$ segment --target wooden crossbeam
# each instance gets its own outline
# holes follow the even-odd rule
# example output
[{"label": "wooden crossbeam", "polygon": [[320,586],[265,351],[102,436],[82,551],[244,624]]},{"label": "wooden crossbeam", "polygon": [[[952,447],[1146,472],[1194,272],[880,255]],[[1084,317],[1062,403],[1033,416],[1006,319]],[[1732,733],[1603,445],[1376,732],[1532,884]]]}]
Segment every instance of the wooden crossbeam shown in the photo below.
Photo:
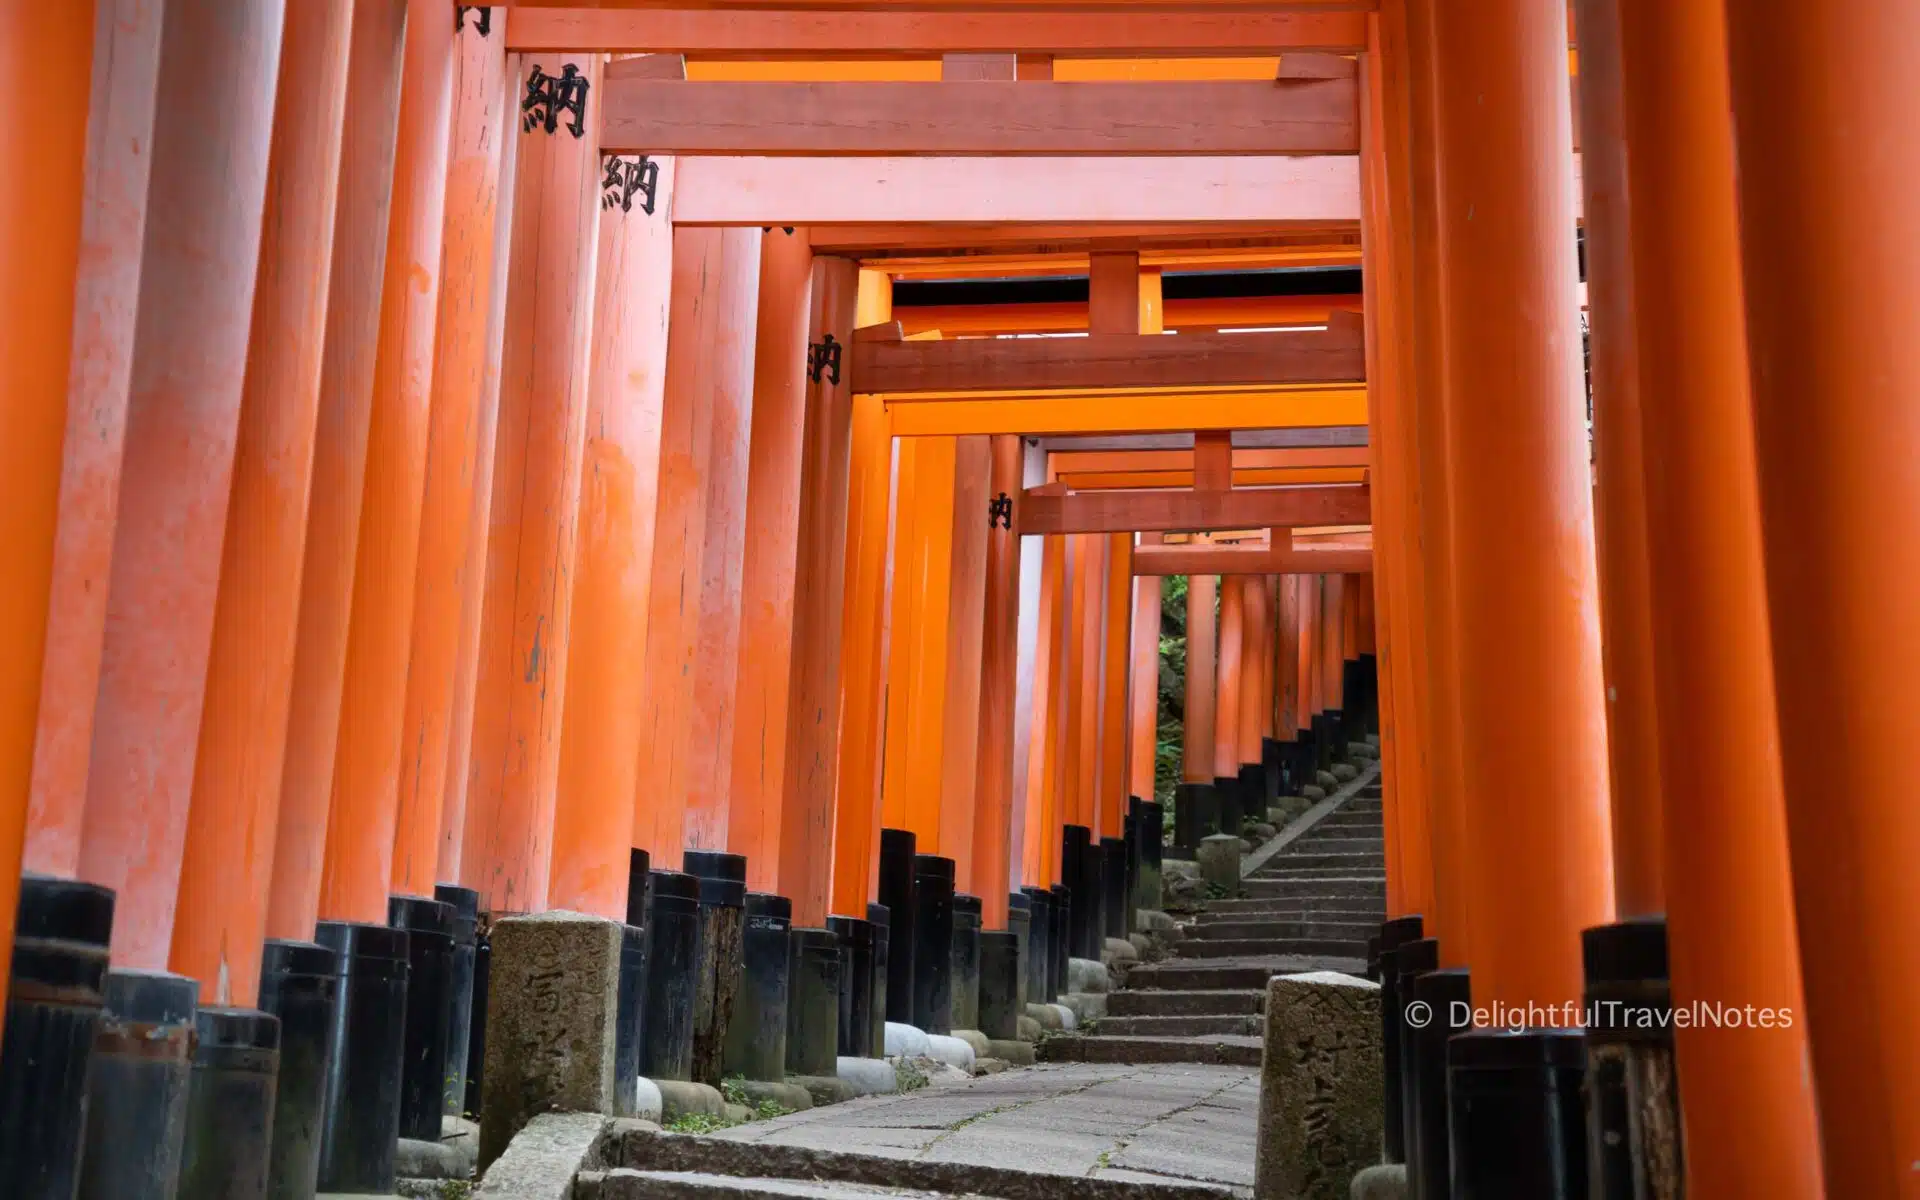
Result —
[{"label": "wooden crossbeam", "polygon": [[944,222],[1118,224],[1193,222],[1327,223],[1358,220],[1359,205],[1358,159],[1352,156],[1257,156],[1136,157],[862,157],[826,158],[707,156],[684,159],[677,166],[673,218],[680,225],[792,225]]},{"label": "wooden crossbeam", "polygon": [[1354,154],[1358,152],[1357,89],[1353,77],[1255,82],[836,82],[682,82],[608,77],[603,90],[601,141],[604,152],[691,155],[885,156],[890,155],[1113,155]]},{"label": "wooden crossbeam", "polygon": [[1058,56],[1138,57],[1244,55],[1299,49],[1352,53],[1365,47],[1365,14],[1358,12],[1024,12],[1017,15],[978,11],[809,11],[796,8],[724,11],[697,7],[638,9],[516,7],[507,15],[507,47],[515,51],[597,50],[612,53],[670,52],[706,57],[770,58],[789,54],[841,58],[912,58],[954,53],[1048,53]]},{"label": "wooden crossbeam", "polygon": [[1233,430],[1365,426],[1367,405],[1365,386],[1280,390],[1238,390],[1215,392],[1146,391],[1129,393],[1092,392],[1083,394],[1033,393],[975,399],[888,397],[885,404],[892,431],[897,436],[991,434],[1049,435],[1147,433],[1212,429]]},{"label": "wooden crossbeam", "polygon": [[1202,531],[1263,526],[1284,527],[1363,523],[1370,520],[1369,488],[1365,485],[1322,485],[1316,486],[1220,491],[1101,492],[1048,496],[1027,493],[1018,514],[1018,531],[1023,534],[1085,533],[1158,530]]},{"label": "wooden crossbeam", "polygon": [[1108,249],[1140,251],[1143,266],[1221,265],[1195,261],[1196,255],[1238,256],[1251,249],[1276,251],[1272,266],[1358,265],[1360,256],[1358,219],[1315,227],[1262,221],[1195,225],[1190,222],[1086,225],[988,222],[904,225],[890,223],[816,226],[808,230],[815,253],[886,259],[889,269],[968,259],[997,268],[1011,264],[1014,273],[1023,273],[1016,258],[1073,255],[1080,273],[1086,271],[1089,251]]},{"label": "wooden crossbeam", "polygon": [[1360,337],[1330,331],[1313,333],[1137,335],[1105,334],[1074,338],[977,338],[931,341],[861,340],[853,346],[853,377],[858,391],[879,393],[1010,391],[1068,388],[1109,389],[1144,387],[1200,388],[1276,384],[1349,383],[1364,380],[1364,348]]},{"label": "wooden crossbeam", "polygon": [[1136,546],[1133,561],[1134,574],[1148,576],[1187,575],[1371,573],[1373,555],[1370,547],[1332,546],[1187,544]]},{"label": "wooden crossbeam", "polygon": [[[1059,450],[1050,452],[1049,463],[1056,476],[1071,473],[1192,472],[1195,456],[1191,449],[1142,450]],[[1364,468],[1370,466],[1369,451],[1365,445],[1351,446],[1308,446],[1277,448],[1235,448],[1232,460],[1237,479],[1239,473],[1254,470],[1312,468]]]},{"label": "wooden crossbeam", "polygon": [[[1062,472],[1057,476],[1074,491],[1188,488],[1196,486],[1194,470],[1171,470],[1167,471]],[[1232,473],[1233,486],[1242,488],[1304,484],[1365,482],[1367,469],[1359,467],[1303,467],[1290,468],[1236,469]]]},{"label": "wooden crossbeam", "polygon": [[[1224,328],[1270,330],[1274,327],[1325,325],[1336,312],[1359,311],[1362,301],[1358,295],[1181,298],[1162,302],[1162,325],[1167,329],[1207,332]],[[1077,332],[1086,330],[1088,309],[1085,302],[1043,301],[1006,304],[913,305],[896,307],[894,314],[908,334],[936,328],[946,336],[1027,332]],[[1002,273],[997,269],[961,263],[954,270],[969,270],[976,275]]]}]

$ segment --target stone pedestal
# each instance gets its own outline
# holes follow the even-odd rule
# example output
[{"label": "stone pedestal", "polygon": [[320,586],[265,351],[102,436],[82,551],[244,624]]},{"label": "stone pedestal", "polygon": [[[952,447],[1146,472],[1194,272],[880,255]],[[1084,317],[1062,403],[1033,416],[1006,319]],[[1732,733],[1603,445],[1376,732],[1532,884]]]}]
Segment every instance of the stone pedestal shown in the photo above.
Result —
[{"label": "stone pedestal", "polygon": [[614,1099],[616,1020],[622,925],[618,922],[571,912],[552,912],[505,918],[492,926],[479,1167],[482,1172],[505,1151],[513,1136],[537,1115],[550,1112],[613,1112]]},{"label": "stone pedestal", "polygon": [[1276,977],[1269,982],[1258,1127],[1259,1137],[1255,1200],[1346,1200],[1353,1177],[1381,1159],[1383,1097],[1380,989],[1374,982],[1331,972]]},{"label": "stone pedestal", "polygon": [[1230,897],[1238,894],[1240,886],[1241,839],[1236,836],[1219,834],[1204,838],[1198,847],[1197,856],[1201,878],[1210,893],[1223,894]]}]

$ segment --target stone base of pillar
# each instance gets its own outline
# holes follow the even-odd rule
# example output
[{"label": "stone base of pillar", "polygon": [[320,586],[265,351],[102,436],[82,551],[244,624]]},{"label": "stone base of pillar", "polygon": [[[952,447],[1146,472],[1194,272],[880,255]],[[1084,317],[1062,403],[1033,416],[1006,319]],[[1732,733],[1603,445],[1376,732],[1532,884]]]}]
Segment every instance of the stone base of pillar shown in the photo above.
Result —
[{"label": "stone base of pillar", "polygon": [[1377,1163],[1380,1154],[1382,1094],[1379,987],[1369,981],[1331,972],[1276,977],[1269,982],[1259,1110],[1255,1200],[1287,1200],[1344,1197],[1355,1174]]},{"label": "stone base of pillar", "polygon": [[338,954],[341,972],[337,1019],[330,1034],[326,1111],[318,1181],[320,1192],[386,1192],[393,1187],[405,1036],[409,936],[404,930],[358,922],[320,921],[315,940]]},{"label": "stone base of pillar", "polygon": [[1222,831],[1222,800],[1213,783],[1191,782],[1176,785],[1174,798],[1175,812],[1175,846],[1187,852],[1180,857],[1190,858],[1202,839]]},{"label": "stone base of pillar", "polygon": [[[325,1118],[329,1042],[340,1000],[341,962],[335,950],[313,943],[269,939],[264,946],[259,994],[260,1006],[281,1022],[281,1058],[276,1093],[268,1196],[311,1196],[316,1190]],[[461,1037],[467,1036],[468,1026],[462,1025]],[[461,1084],[464,1102],[464,1067]]]},{"label": "stone base of pillar", "polygon": [[692,1078],[718,1088],[725,1075],[725,1042],[740,984],[746,896],[746,859],[740,854],[688,849],[682,857],[687,872],[699,880],[700,923],[695,968],[695,998],[693,1019]]},{"label": "stone base of pillar", "polygon": [[431,1142],[440,1139],[448,1058],[449,1015],[453,1002],[455,931],[455,910],[452,904],[419,896],[397,895],[389,897],[389,925],[408,931],[408,957],[405,1036],[399,1133],[402,1138]]},{"label": "stone base of pillar", "polygon": [[951,945],[951,1024],[956,1029],[977,1029],[979,1024],[980,963],[983,905],[978,896],[959,894],[954,897],[954,924]]},{"label": "stone base of pillar", "polygon": [[537,1115],[548,1111],[613,1112],[622,922],[564,911],[505,918],[492,926],[485,1068],[479,1164],[482,1171],[504,1152],[515,1134]]}]

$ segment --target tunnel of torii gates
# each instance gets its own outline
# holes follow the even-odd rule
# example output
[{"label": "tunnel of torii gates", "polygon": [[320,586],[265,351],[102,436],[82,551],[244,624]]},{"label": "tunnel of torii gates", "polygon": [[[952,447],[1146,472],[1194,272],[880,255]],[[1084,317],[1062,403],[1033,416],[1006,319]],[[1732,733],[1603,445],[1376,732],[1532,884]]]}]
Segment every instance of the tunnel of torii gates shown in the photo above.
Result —
[{"label": "tunnel of torii gates", "polygon": [[[1109,838],[1152,789],[1159,579],[1191,578],[1185,778],[1225,777],[1341,709],[1345,661],[1376,655],[1392,914],[1418,913],[1480,1005],[1560,1005],[1581,995],[1583,929],[1666,913],[1675,1000],[1793,1010],[1788,1028],[1677,1030],[1689,1176],[1701,1196],[1911,1196],[1920,1147],[1920,967],[1907,927],[1920,896],[1920,704],[1920,474],[1915,468],[1920,246],[1909,211],[1920,168],[1920,21],[1906,4],[1508,0],[1005,5],[457,7],[442,0],[0,0],[10,122],[0,145],[0,553],[7,563],[0,690],[1,931],[14,926],[14,867],[113,889],[112,962],[190,975],[206,1004],[254,1005],[264,940],[389,919],[389,899],[464,884],[490,919],[553,908],[626,918],[631,848],[675,869],[688,848],[745,855],[748,885],[790,898],[796,928],[868,911],[884,828],[909,831],[1003,927],[1011,890],[1059,883],[1064,828]],[[1171,301],[1179,277],[1359,265],[1364,294]],[[909,281],[1086,279],[1084,303],[893,305]],[[1591,317],[1591,429],[1582,404],[1581,290]]]}]

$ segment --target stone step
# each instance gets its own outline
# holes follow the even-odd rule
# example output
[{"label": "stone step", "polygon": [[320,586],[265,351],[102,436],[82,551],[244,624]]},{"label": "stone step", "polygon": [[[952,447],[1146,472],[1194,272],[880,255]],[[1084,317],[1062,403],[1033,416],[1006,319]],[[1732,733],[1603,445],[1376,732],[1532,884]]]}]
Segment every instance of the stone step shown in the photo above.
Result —
[{"label": "stone step", "polygon": [[1315,830],[1285,847],[1269,863],[1280,866],[1303,854],[1351,854],[1384,855],[1384,837],[1323,836],[1319,830]]},{"label": "stone step", "polygon": [[1186,991],[1146,989],[1134,990],[1124,988],[1108,994],[1108,1019],[1126,1017],[1217,1016],[1247,1016],[1262,1013],[1265,1005],[1265,992],[1260,990],[1208,990]]},{"label": "stone step", "polygon": [[1250,957],[1207,959],[1172,959],[1136,968],[1128,974],[1123,986],[1125,990],[1262,990],[1274,975],[1329,970],[1358,976],[1364,974],[1366,964],[1362,957],[1335,957],[1268,954]]},{"label": "stone step", "polygon": [[1203,926],[1253,921],[1315,921],[1365,925],[1371,937],[1386,918],[1384,902],[1371,903],[1363,899],[1342,898],[1218,900],[1209,902],[1208,910],[1201,913],[1188,931],[1188,936],[1205,936],[1199,931]]},{"label": "stone step", "polygon": [[1290,846],[1262,868],[1262,873],[1274,870],[1343,869],[1355,873],[1384,871],[1384,851],[1356,853],[1296,853]]},{"label": "stone step", "polygon": [[[1335,867],[1331,868],[1297,868],[1269,871],[1264,869],[1253,879],[1257,881],[1280,884],[1297,884],[1309,887],[1313,885],[1357,878],[1365,880],[1370,876],[1384,885],[1384,873]],[[1248,896],[1258,896],[1264,893],[1249,889],[1244,893]]]},{"label": "stone step", "polygon": [[1261,1063],[1262,1039],[1256,1036],[1216,1035],[1201,1037],[1142,1037],[1069,1034],[1048,1039],[1040,1045],[1039,1059],[1048,1062],[1126,1063],[1188,1063],[1257,1067]]},{"label": "stone step", "polygon": [[1331,875],[1322,877],[1298,877],[1270,876],[1262,873],[1242,882],[1242,888],[1248,899],[1297,899],[1365,898],[1385,900],[1384,876]]},{"label": "stone step", "polygon": [[1362,943],[1379,932],[1379,922],[1314,919],[1280,919],[1264,918],[1206,922],[1196,925],[1187,941],[1199,945],[1218,940],[1334,939]]},{"label": "stone step", "polygon": [[1159,1038],[1211,1037],[1220,1035],[1259,1036],[1263,1031],[1261,1027],[1264,1017],[1256,1014],[1111,1016],[1098,1020],[1091,1032],[1092,1036],[1140,1037]]},{"label": "stone step", "polygon": [[1232,956],[1271,954],[1303,956],[1350,957],[1364,958],[1366,951],[1366,938],[1292,938],[1276,939],[1263,938],[1259,939],[1192,939],[1174,946],[1174,956],[1182,958],[1205,958],[1228,955]]}]

